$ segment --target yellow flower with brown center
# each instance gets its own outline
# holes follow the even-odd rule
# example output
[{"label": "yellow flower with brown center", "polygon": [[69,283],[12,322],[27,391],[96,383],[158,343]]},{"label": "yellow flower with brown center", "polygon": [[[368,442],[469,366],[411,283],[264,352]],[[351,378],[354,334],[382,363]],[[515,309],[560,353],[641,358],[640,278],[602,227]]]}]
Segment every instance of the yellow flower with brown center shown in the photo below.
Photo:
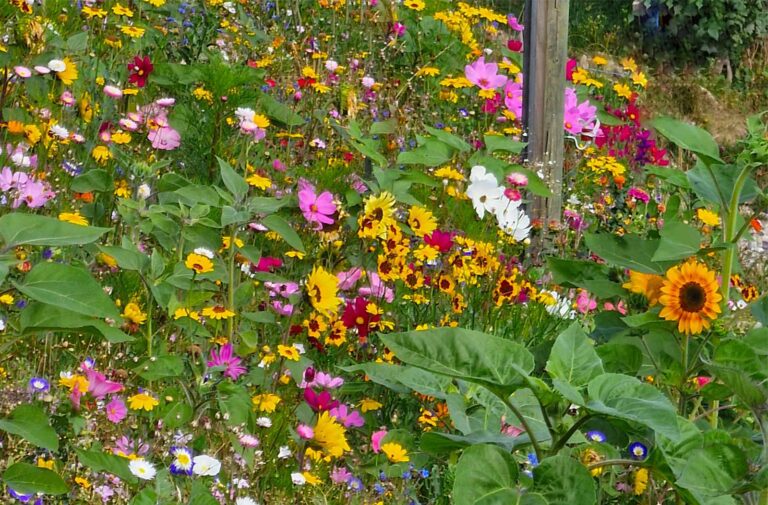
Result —
[{"label": "yellow flower with brown center", "polygon": [[139,27],[127,25],[122,25],[120,29],[122,33],[132,38],[140,38],[145,34],[145,29]]},{"label": "yellow flower with brown center", "polygon": [[659,299],[663,308],[659,316],[667,320],[678,322],[678,330],[686,334],[697,334],[710,327],[710,321],[715,319],[721,311],[719,303],[723,298],[718,291],[719,286],[714,272],[708,270],[706,266],[695,261],[689,261],[682,265],[673,267],[668,270],[661,289],[662,294]]},{"label": "yellow flower with brown center", "polygon": [[394,442],[390,442],[382,445],[381,450],[387,457],[391,463],[399,463],[411,461],[409,457],[406,450],[399,444]]},{"label": "yellow flower with brown center", "polygon": [[422,11],[425,7],[425,2],[422,0],[404,0],[403,5],[410,9],[418,11]]},{"label": "yellow flower with brown center", "polygon": [[439,68],[429,66],[425,66],[420,68],[419,69],[415,75],[418,76],[435,76],[439,75],[440,71]]},{"label": "yellow flower with brown center", "polygon": [[324,314],[335,313],[340,305],[341,301],[337,295],[338,291],[338,278],[321,267],[315,266],[309,276],[306,285],[306,289],[312,305],[317,311]]},{"label": "yellow flower with brown center", "polygon": [[221,305],[214,305],[216,306],[206,307],[202,310],[202,315],[213,320],[219,320],[228,319],[234,316],[235,314],[234,312]]},{"label": "yellow flower with brown center", "polygon": [[214,268],[212,261],[207,257],[203,255],[195,253],[190,253],[187,257],[185,261],[185,266],[189,269],[193,270],[197,274],[201,274],[211,272],[215,269]]},{"label": "yellow flower with brown center", "polygon": [[145,392],[141,392],[128,398],[129,406],[131,410],[144,410],[148,412],[152,411],[158,404],[159,406],[159,401],[151,395]]},{"label": "yellow flower with brown center", "polygon": [[350,451],[351,449],[346,439],[346,431],[343,425],[337,422],[335,418],[331,416],[329,412],[325,411],[320,414],[316,424],[313,430],[313,442],[323,450],[329,456],[338,458],[342,456],[345,451]]},{"label": "yellow flower with brown center", "polygon": [[278,354],[284,358],[293,361],[299,361],[300,357],[299,351],[293,346],[288,346],[280,344],[278,347]]},{"label": "yellow flower with brown center", "polygon": [[421,237],[428,235],[437,229],[437,220],[431,212],[425,208],[420,206],[412,206],[409,211],[408,224],[416,236]]},{"label": "yellow flower with brown center", "polygon": [[641,273],[643,272],[629,271],[629,281],[621,286],[633,293],[641,294],[647,298],[651,307],[657,304],[661,295],[661,290],[664,280],[661,276],[653,274]]},{"label": "yellow flower with brown center", "polygon": [[77,212],[70,213],[68,212],[64,212],[59,214],[58,219],[61,221],[67,222],[78,225],[84,226],[88,226],[88,220]]},{"label": "yellow flower with brown center", "polygon": [[359,217],[358,222],[359,225],[358,236],[362,238],[376,238],[385,236],[391,224],[394,224],[394,206],[396,201],[394,196],[388,192],[385,191],[378,195],[369,197],[366,201],[363,214]]},{"label": "yellow flower with brown center", "polygon": [[268,189],[272,185],[272,181],[269,178],[258,173],[251,174],[246,180],[248,184],[262,190]]},{"label": "yellow flower with brown center", "polygon": [[130,9],[120,4],[116,4],[116,5],[112,7],[112,11],[115,15],[122,16],[133,17],[133,11]]}]

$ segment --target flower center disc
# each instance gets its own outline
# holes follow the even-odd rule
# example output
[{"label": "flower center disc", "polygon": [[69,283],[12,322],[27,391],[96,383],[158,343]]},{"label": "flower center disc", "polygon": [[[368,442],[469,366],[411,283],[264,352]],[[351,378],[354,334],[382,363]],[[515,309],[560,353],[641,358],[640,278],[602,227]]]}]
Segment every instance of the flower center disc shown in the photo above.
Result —
[{"label": "flower center disc", "polygon": [[699,284],[695,282],[687,282],[680,290],[679,295],[681,308],[687,312],[698,312],[705,306],[707,298],[704,288]]}]

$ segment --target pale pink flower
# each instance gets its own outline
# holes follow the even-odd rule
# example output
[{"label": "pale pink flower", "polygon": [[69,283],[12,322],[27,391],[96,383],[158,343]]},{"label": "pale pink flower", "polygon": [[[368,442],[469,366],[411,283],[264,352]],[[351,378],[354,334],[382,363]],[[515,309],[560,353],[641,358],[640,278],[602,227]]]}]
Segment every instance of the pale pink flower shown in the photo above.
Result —
[{"label": "pale pink flower", "polygon": [[371,446],[374,452],[378,454],[381,449],[381,443],[383,439],[388,433],[386,429],[382,429],[373,433],[371,436]]},{"label": "pale pink flower", "polygon": [[508,77],[498,74],[498,65],[494,63],[486,63],[483,56],[473,63],[465,66],[465,77],[472,83],[484,90],[493,90],[503,86],[507,83]]},{"label": "pale pink flower", "polygon": [[127,409],[125,404],[122,399],[118,397],[114,397],[105,407],[106,415],[107,419],[111,422],[116,424],[119,423],[127,417]]}]

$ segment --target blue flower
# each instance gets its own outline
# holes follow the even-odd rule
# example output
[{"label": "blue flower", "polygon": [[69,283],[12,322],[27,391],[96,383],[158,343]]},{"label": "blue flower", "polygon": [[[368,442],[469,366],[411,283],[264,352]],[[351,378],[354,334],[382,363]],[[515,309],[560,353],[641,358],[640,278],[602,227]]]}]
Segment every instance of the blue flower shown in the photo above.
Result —
[{"label": "blue flower", "polygon": [[586,438],[591,441],[593,442],[602,443],[606,441],[606,437],[603,433],[599,431],[594,430],[586,433]]},{"label": "blue flower", "polygon": [[421,477],[424,478],[428,478],[430,475],[430,473],[428,469],[427,468],[423,468],[420,472]]},{"label": "blue flower", "polygon": [[186,448],[173,446],[170,450],[171,455],[174,456],[174,460],[171,465],[170,468],[171,473],[175,475],[192,475],[193,459],[192,452]]},{"label": "blue flower", "polygon": [[629,451],[630,455],[633,459],[642,460],[646,458],[648,451],[647,447],[643,444],[639,442],[633,442],[629,447]]},{"label": "blue flower", "polygon": [[377,483],[374,486],[374,491],[378,494],[380,495],[384,493],[385,491],[385,489],[381,484]]},{"label": "blue flower", "polygon": [[29,382],[29,387],[32,391],[40,393],[47,392],[50,388],[50,383],[46,380],[42,378],[38,377],[32,377]]},{"label": "blue flower", "polygon": [[536,467],[539,463],[538,458],[535,453],[529,453],[527,456],[528,462],[531,466]]},{"label": "blue flower", "polygon": [[15,491],[12,488],[8,487],[8,491],[10,495],[23,503],[25,503],[29,502],[32,497],[32,495],[22,494]]},{"label": "blue flower", "polygon": [[347,484],[348,488],[349,489],[353,491],[358,492],[362,491],[364,487],[361,479],[360,479],[356,477],[352,477],[348,480]]}]

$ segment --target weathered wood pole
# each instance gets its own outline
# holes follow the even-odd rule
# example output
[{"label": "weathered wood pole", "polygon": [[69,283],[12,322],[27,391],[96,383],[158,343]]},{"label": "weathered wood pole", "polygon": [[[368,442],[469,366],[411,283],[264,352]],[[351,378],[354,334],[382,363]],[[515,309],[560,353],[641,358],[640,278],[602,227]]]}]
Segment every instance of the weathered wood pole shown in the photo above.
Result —
[{"label": "weathered wood pole", "polygon": [[563,158],[564,147],[563,120],[564,112],[565,68],[567,59],[569,0],[526,0],[524,21],[523,100],[523,113],[524,133],[527,137],[527,148],[524,154],[524,159],[532,170],[542,175],[553,195],[547,197],[536,197],[530,209],[532,219],[542,222],[542,237],[546,237],[550,222],[559,223],[562,215]]}]

